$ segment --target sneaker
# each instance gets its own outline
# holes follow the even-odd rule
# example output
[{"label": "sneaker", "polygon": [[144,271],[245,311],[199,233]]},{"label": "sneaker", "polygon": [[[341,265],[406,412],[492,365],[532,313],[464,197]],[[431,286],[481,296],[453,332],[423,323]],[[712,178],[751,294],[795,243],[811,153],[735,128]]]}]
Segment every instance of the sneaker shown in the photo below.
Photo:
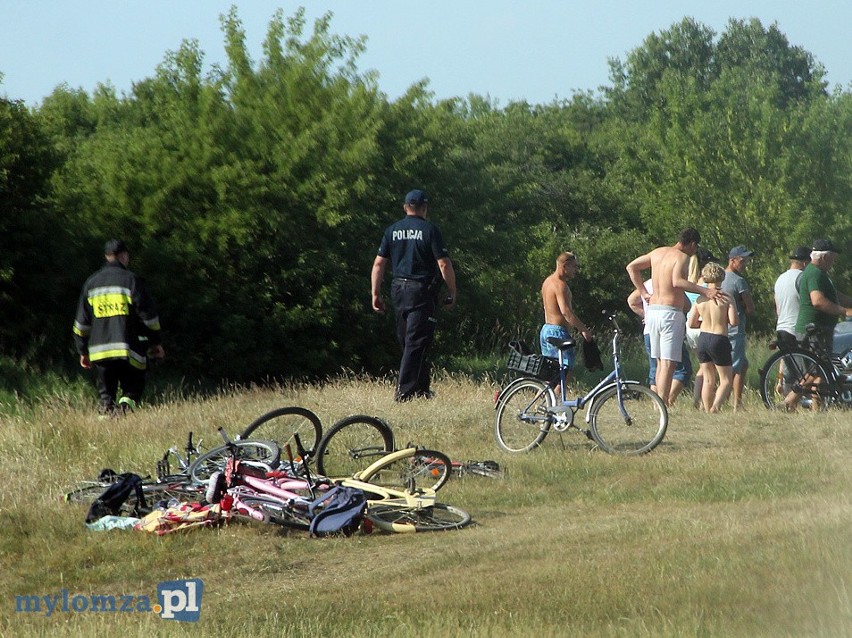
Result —
[{"label": "sneaker", "polygon": [[118,400],[118,404],[116,412],[121,415],[125,415],[129,413],[133,413],[136,408],[138,407],[136,402],[132,399],[128,397],[122,397]]}]

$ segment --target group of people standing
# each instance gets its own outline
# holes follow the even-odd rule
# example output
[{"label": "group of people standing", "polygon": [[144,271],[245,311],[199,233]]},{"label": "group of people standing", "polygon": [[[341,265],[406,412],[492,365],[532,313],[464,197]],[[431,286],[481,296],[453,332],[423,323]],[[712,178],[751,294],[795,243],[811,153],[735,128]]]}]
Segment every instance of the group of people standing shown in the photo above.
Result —
[{"label": "group of people standing", "polygon": [[[746,324],[755,311],[754,300],[744,274],[754,252],[741,245],[729,250],[727,267],[723,268],[709,252],[699,248],[700,234],[693,228],[682,231],[675,246],[658,248],[633,260],[626,268],[635,289],[628,298],[628,306],[645,321],[645,335],[651,371],[649,382],[668,405],[673,404],[690,374],[689,353],[685,344],[691,345],[700,364],[695,383],[695,403],[708,412],[717,412],[731,395],[735,409],[741,409],[745,377],[749,364],[746,352]],[[838,292],[827,274],[839,252],[829,240],[818,239],[811,248],[801,246],[793,251],[789,270],[778,278],[774,289],[779,338],[794,342],[802,339],[807,325],[813,323],[819,327],[820,345],[828,352],[832,351],[833,331],[839,317],[850,317],[852,299]],[[641,273],[651,270],[651,279],[643,281]],[[689,261],[698,266],[690,272]]]},{"label": "group of people standing", "polygon": [[[687,344],[693,347],[701,367],[695,381],[695,399],[707,412],[716,412],[732,393],[735,408],[741,407],[745,375],[749,367],[745,345],[746,322],[756,308],[743,273],[754,253],[743,245],[730,249],[724,270],[710,252],[700,248],[700,233],[692,228],[683,229],[674,245],[659,247],[631,261],[626,268],[634,288],[627,305],[643,319],[645,344],[649,359],[649,383],[668,405],[672,405],[693,374]],[[385,313],[382,285],[388,264],[392,270],[391,297],[396,317],[396,336],[402,350],[395,400],[400,401],[432,397],[429,350],[434,338],[438,308],[453,309],[457,297],[456,274],[440,230],[429,220],[430,198],[424,190],[411,190],[403,202],[404,217],[385,229],[371,272],[371,306],[376,313]],[[102,414],[113,414],[133,408],[141,398],[148,358],[163,359],[158,312],[143,280],[128,270],[129,249],[122,240],[110,240],[105,247],[106,264],[83,285],[73,330],[82,368],[95,368]],[[787,340],[801,339],[807,324],[814,323],[819,327],[818,339],[829,352],[837,316],[852,317],[852,299],[837,292],[828,274],[839,251],[828,240],[820,239],[811,248],[799,247],[790,256],[790,269],[779,277],[775,285],[778,337]],[[576,314],[569,282],[579,271],[578,257],[571,251],[557,255],[555,269],[541,284],[544,323],[540,332],[540,345],[543,356],[558,357],[547,337],[568,339],[573,328],[589,343],[593,338],[591,330]],[[116,400],[119,385],[124,398]],[[565,361],[573,368],[571,355]]]},{"label": "group of people standing", "polygon": [[[736,410],[741,408],[749,362],[746,352],[746,324],[755,312],[754,300],[744,274],[755,252],[742,245],[728,251],[726,266],[700,245],[700,232],[686,227],[674,245],[659,247],[631,261],[626,269],[635,289],[628,298],[628,306],[643,319],[645,347],[649,358],[649,385],[671,406],[692,377],[691,349],[701,366],[695,377],[693,401],[707,412],[718,412],[730,396]],[[455,274],[440,232],[428,219],[429,199],[425,191],[415,190],[406,195],[404,206],[406,217],[386,228],[372,271],[372,308],[379,313],[386,311],[381,288],[387,264],[393,269],[391,294],[396,316],[396,333],[403,351],[395,397],[399,401],[431,397],[428,351],[433,339],[439,302],[437,292],[443,282],[447,288],[446,307],[453,307],[457,294]],[[779,331],[785,331],[790,339],[801,339],[806,324],[818,323],[826,349],[831,349],[831,332],[839,316],[850,316],[852,300],[837,292],[827,274],[838,251],[828,240],[819,239],[810,248],[798,247],[791,255],[791,270],[779,277],[775,292]],[[593,340],[592,330],[577,315],[569,282],[579,273],[579,261],[575,252],[565,251],[556,256],[554,271],[544,279],[540,290],[545,319],[539,337],[542,356],[558,357],[548,338],[569,339],[573,329],[587,342]],[[566,353],[565,363],[573,368],[573,350]]]}]

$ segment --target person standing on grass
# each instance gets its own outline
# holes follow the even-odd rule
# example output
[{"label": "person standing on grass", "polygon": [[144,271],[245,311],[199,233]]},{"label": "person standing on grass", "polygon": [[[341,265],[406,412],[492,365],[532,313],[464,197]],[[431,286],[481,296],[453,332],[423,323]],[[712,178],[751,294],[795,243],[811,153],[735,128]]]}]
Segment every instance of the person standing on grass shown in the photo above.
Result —
[{"label": "person standing on grass", "polygon": [[[646,318],[649,328],[651,354],[657,361],[656,381],[657,393],[667,405],[671,407],[671,388],[675,369],[682,358],[686,326],[683,310],[685,292],[704,293],[712,299],[726,300],[725,294],[717,288],[706,289],[688,280],[688,258],[697,252],[700,240],[700,233],[692,228],[686,228],[681,232],[675,245],[660,247],[635,259],[627,265],[626,269],[636,290],[649,304]],[[654,291],[653,296],[645,289],[642,272],[651,269],[651,279]]]},{"label": "person standing on grass", "polygon": [[[130,257],[128,247],[123,241],[113,239],[105,243],[105,265],[85,281],[80,296],[73,331],[81,367],[95,370],[99,394],[99,411],[102,415],[115,416],[132,410],[139,404],[144,389],[148,358],[163,359],[165,354],[161,342],[160,323],[155,303],[143,280],[128,269]],[[119,385],[124,395],[116,402]]]},{"label": "person standing on grass", "polygon": [[[737,326],[739,319],[734,304],[727,301],[713,301],[701,294],[695,301],[695,311],[690,315],[689,324],[692,328],[700,328],[697,344],[697,355],[703,379],[701,398],[703,409],[709,413],[717,413],[732,392],[733,374],[732,346],[728,337],[729,326]],[[702,277],[709,290],[718,288],[725,278],[725,271],[718,263],[710,262],[702,270]],[[716,382],[717,373],[719,380],[717,389]]]},{"label": "person standing on grass", "polygon": [[[839,251],[830,240],[818,239],[813,244],[810,263],[805,266],[799,281],[799,312],[795,328],[798,340],[804,339],[806,328],[809,324],[815,324],[817,331],[814,336],[818,346],[827,354],[833,353],[834,330],[837,324],[838,317],[852,317],[852,298],[837,291],[828,273],[833,266]],[[788,412],[795,410],[802,395],[795,389],[790,389],[783,403]],[[823,379],[816,377],[809,380],[815,384],[823,383]],[[812,408],[819,409],[820,403],[816,396]]]},{"label": "person standing on grass", "polygon": [[736,308],[738,314],[739,324],[729,329],[729,338],[731,342],[732,350],[734,378],[733,383],[733,401],[735,410],[743,410],[742,399],[746,376],[749,366],[749,362],[746,353],[746,326],[748,317],[754,315],[755,309],[754,302],[748,284],[742,275],[749,264],[754,252],[741,245],[733,248],[729,251],[728,265],[725,270],[725,278],[722,284],[721,288],[731,299]]},{"label": "person standing on grass", "polygon": [[438,304],[437,297],[442,281],[447,285],[448,293],[443,300],[444,307],[451,310],[455,304],[457,295],[455,272],[440,231],[428,218],[430,202],[427,193],[421,190],[412,190],[406,195],[403,206],[406,216],[386,229],[372,267],[371,280],[372,307],[375,312],[385,313],[385,304],[381,292],[385,269],[390,261],[393,274],[391,297],[395,311],[397,340],[403,349],[395,397],[395,401],[406,401],[416,398],[431,398],[433,394],[430,388],[431,379],[428,352],[434,338]]},{"label": "person standing on grass", "polygon": [[[541,287],[541,294],[543,305],[545,322],[540,331],[540,346],[542,355],[551,358],[559,358],[558,350],[547,341],[548,337],[554,337],[563,340],[571,339],[570,328],[576,329],[586,341],[592,341],[592,333],[588,328],[576,315],[573,308],[573,294],[567,282],[575,277],[579,269],[576,255],[571,252],[563,252],[557,257],[555,271],[544,280]],[[576,354],[576,348],[566,351],[564,361],[568,366],[566,381],[570,378],[570,372],[573,368]]]},{"label": "person standing on grass", "polygon": [[[706,287],[705,283],[701,275],[704,266],[711,262],[719,262],[708,249],[699,248],[696,254],[690,258],[689,281],[696,283],[701,286]],[[694,310],[694,305],[699,295],[688,291],[686,294],[690,307],[687,311],[687,319],[686,342],[689,352],[697,354],[697,340],[700,333],[700,328],[691,328],[689,319]],[[693,405],[696,409],[701,408],[701,395],[703,384],[703,377],[700,366],[694,378],[693,391]]]},{"label": "person standing on grass", "polygon": [[[643,341],[649,363],[648,384],[652,391],[656,392],[656,373],[657,361],[651,354],[649,329],[645,320],[648,303],[635,289],[628,297],[627,302],[631,310],[643,320]],[[674,370],[670,395],[671,404],[675,402],[692,375],[692,363],[684,341],[682,357]],[[644,282],[645,289],[649,294],[653,295],[653,285],[650,279]]]},{"label": "person standing on grass", "polygon": [[806,325],[815,323],[818,329],[816,337],[821,348],[828,353],[833,353],[834,328],[837,324],[838,317],[852,317],[852,297],[838,292],[828,273],[835,263],[839,250],[829,240],[819,239],[812,244],[811,263],[804,268],[799,284],[799,311],[795,328],[797,335],[800,339],[804,337]]},{"label": "person standing on grass", "polygon": [[797,343],[795,326],[798,318],[800,304],[799,297],[799,287],[800,279],[806,266],[811,260],[811,249],[805,246],[800,246],[791,253],[789,269],[779,276],[774,285],[774,297],[777,320],[776,325],[776,338],[779,343],[789,346],[795,346]]}]

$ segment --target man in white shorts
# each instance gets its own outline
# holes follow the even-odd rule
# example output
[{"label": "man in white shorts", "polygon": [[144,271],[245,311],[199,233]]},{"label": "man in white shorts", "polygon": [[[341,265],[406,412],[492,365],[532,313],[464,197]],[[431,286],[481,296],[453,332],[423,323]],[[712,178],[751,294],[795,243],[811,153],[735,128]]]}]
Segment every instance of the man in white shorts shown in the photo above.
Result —
[{"label": "man in white shorts", "polygon": [[[687,227],[680,233],[677,243],[673,246],[659,247],[637,258],[627,265],[626,269],[636,289],[649,304],[646,319],[650,336],[651,356],[657,359],[656,383],[657,393],[667,405],[671,405],[670,397],[673,376],[677,364],[681,361],[686,328],[684,311],[685,292],[694,292],[712,298],[726,296],[720,290],[704,288],[688,280],[688,258],[697,252],[700,239],[699,231]],[[642,272],[651,269],[651,278],[654,294],[650,295],[645,289]]]}]

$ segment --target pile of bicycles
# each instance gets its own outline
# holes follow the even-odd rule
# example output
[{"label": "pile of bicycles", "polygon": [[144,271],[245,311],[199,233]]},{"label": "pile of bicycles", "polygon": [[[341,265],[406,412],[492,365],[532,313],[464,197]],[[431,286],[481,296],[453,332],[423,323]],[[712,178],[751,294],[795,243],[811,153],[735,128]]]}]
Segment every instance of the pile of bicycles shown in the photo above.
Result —
[{"label": "pile of bicycles", "polygon": [[[199,502],[220,504],[227,518],[274,524],[297,529],[308,529],[314,513],[310,507],[325,492],[337,486],[362,491],[367,501],[365,518],[367,527],[398,533],[458,529],[472,523],[468,512],[437,500],[437,493],[452,475],[466,471],[488,475],[500,472],[493,462],[462,464],[452,462],[444,453],[410,445],[397,450],[392,429],[382,418],[364,415],[352,415],[337,422],[323,435],[321,421],[311,410],[290,406],[270,411],[254,421],[232,440],[220,427],[223,444],[203,453],[190,434],[183,451],[171,447],[157,463],[157,478],[146,478],[142,484],[143,508],[133,493],[122,506],[121,514],[141,513],[173,503]],[[119,475],[104,471],[97,481],[84,482],[64,497],[67,502],[92,503]]]},{"label": "pile of bicycles", "polygon": [[820,348],[815,336],[815,327],[811,325],[806,328],[805,338],[800,342],[793,343],[780,339],[770,343],[770,349],[775,350],[760,370],[760,391],[762,400],[767,408],[794,411],[800,408],[820,411],[831,407],[852,408],[852,348],[843,353],[829,353]]}]

